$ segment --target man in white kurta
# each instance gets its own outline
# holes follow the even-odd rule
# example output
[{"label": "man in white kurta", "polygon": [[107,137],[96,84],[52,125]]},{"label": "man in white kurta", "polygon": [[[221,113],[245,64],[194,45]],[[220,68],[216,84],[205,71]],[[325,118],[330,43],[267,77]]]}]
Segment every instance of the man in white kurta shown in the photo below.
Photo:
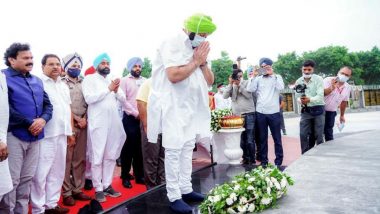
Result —
[{"label": "man in white kurta", "polygon": [[125,103],[125,94],[119,89],[120,79],[116,79],[112,80],[110,76],[110,57],[105,53],[98,56],[93,63],[97,71],[95,74],[86,76],[82,84],[84,97],[88,106],[88,135],[89,139],[88,144],[90,154],[90,158],[92,178],[93,185],[96,192],[95,199],[102,203],[106,201],[105,195],[112,197],[118,197],[122,194],[116,191],[111,187],[116,160],[120,154],[121,148],[126,139],[126,135],[118,111],[118,102]]},{"label": "man in white kurta", "polygon": [[0,71],[0,101],[1,105],[0,114],[0,176],[1,180],[0,185],[0,201],[2,200],[3,196],[7,193],[12,190],[13,187],[9,167],[7,156],[8,156],[7,145],[7,132],[9,121],[9,112],[8,97],[8,93],[6,81],[6,78],[2,71]]},{"label": "man in white kurta", "polygon": [[66,155],[68,143],[68,136],[72,137],[71,114],[71,110],[70,106],[71,102],[69,89],[65,83],[61,80],[60,76],[61,64],[58,56],[51,54],[46,54],[42,60],[42,65],[43,73],[41,77],[45,91],[48,95],[53,107],[53,112],[52,119],[45,125],[45,138],[41,140],[39,157],[36,173],[32,180],[31,193],[32,214],[47,213],[68,213],[70,209],[58,207],[58,203],[65,173]]},{"label": "man in white kurta", "polygon": [[162,132],[162,142],[165,149],[165,159],[166,187],[171,209],[178,213],[191,213],[191,207],[185,202],[194,201],[202,201],[204,196],[193,191],[191,182],[192,162],[192,153],[195,143],[196,137],[210,137],[210,111],[208,105],[208,85],[212,85],[214,78],[213,74],[209,68],[206,61],[209,50],[209,43],[205,41],[206,37],[214,31],[216,27],[212,22],[211,17],[201,14],[195,14],[185,21],[184,29],[177,36],[164,41],[159,48],[155,60],[153,61],[152,82],[152,92],[149,98],[148,105],[148,120],[147,131],[149,142],[157,142],[158,135]]}]

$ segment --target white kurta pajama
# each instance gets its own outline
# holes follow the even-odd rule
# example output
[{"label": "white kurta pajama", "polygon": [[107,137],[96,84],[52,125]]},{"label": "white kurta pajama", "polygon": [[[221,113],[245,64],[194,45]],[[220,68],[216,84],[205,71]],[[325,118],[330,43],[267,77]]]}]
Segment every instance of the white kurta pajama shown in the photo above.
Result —
[{"label": "white kurta pajama", "polygon": [[70,106],[71,102],[69,89],[67,85],[59,78],[55,81],[43,74],[41,77],[44,85],[44,91],[48,94],[50,101],[53,106],[53,114],[51,120],[46,125],[44,129],[45,136],[39,145],[40,150],[38,164],[35,176],[33,178],[31,189],[31,195],[32,213],[44,213],[45,209],[51,209],[57,206],[57,203],[60,197],[61,190],[65,174],[65,169],[67,146],[67,137],[72,135],[71,118],[71,110]]},{"label": "white kurta pajama", "polygon": [[[9,112],[8,97],[8,93],[6,81],[6,78],[2,71],[0,71],[0,101],[1,105],[0,112],[0,141],[6,144],[7,142],[7,132],[9,121]],[[3,196],[7,193],[12,190],[13,186],[9,168],[8,159],[7,159],[0,162],[0,201],[1,201]]]},{"label": "white kurta pajama", "polygon": [[162,133],[162,142],[165,149],[165,162],[166,184],[169,200],[172,202],[181,198],[181,194],[186,194],[192,192],[191,176],[192,166],[192,153],[196,137],[210,137],[210,111],[208,103],[208,86],[201,69],[197,68],[189,77],[177,83],[172,83],[168,80],[166,69],[170,67],[186,65],[193,59],[193,50],[188,36],[182,31],[179,35],[163,42],[157,51],[156,57],[153,62],[152,79],[152,88],[148,103],[148,131],[147,135],[150,142],[157,142],[158,133]]},{"label": "white kurta pajama", "polygon": [[105,78],[96,72],[95,74],[86,76],[82,84],[82,86],[84,97],[88,106],[88,124],[89,150],[92,178],[93,185],[96,191],[102,191],[111,185],[116,161],[120,154],[122,146],[126,139],[126,135],[118,111],[118,102],[124,103],[126,98],[123,92],[119,88],[118,93],[110,92],[108,87],[111,82],[111,78],[108,76]]}]

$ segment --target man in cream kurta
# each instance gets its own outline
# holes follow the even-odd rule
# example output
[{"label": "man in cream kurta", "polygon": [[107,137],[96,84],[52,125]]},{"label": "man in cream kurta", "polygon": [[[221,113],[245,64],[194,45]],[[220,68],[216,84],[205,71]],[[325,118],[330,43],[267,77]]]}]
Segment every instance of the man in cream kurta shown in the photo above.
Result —
[{"label": "man in cream kurta", "polygon": [[12,181],[9,169],[8,159],[7,158],[8,154],[7,147],[7,132],[9,120],[9,112],[8,97],[8,93],[6,81],[6,78],[2,71],[0,71],[0,101],[1,105],[0,114],[0,176],[1,180],[0,185],[0,202],[2,199],[4,194],[8,193],[13,188]]},{"label": "man in cream kurta", "polygon": [[[53,114],[51,120],[45,125],[45,137],[39,145],[40,149],[39,158],[36,173],[33,178],[31,189],[32,214],[47,213],[68,213],[70,209],[58,207],[58,203],[65,173],[65,168],[67,147],[72,141],[71,111],[70,106],[71,103],[69,89],[65,83],[61,80],[60,76],[61,64],[58,56],[52,54],[48,54],[43,57],[42,62],[43,75],[41,77],[46,92],[53,106]],[[69,135],[71,140],[68,140]]]},{"label": "man in cream kurta", "polygon": [[95,74],[86,76],[82,84],[83,94],[88,106],[88,135],[89,139],[88,144],[91,165],[92,181],[96,192],[95,199],[102,203],[106,201],[105,195],[112,197],[118,197],[122,194],[115,191],[111,186],[116,160],[119,157],[121,149],[126,138],[121,119],[118,112],[118,102],[125,103],[125,94],[119,89],[120,79],[116,79],[112,80],[109,75],[110,71],[110,57],[105,53],[98,56],[93,63],[97,71]]},{"label": "man in cream kurta", "polygon": [[153,61],[152,82],[152,92],[148,101],[148,120],[147,131],[149,142],[157,142],[157,138],[162,132],[162,142],[165,149],[165,160],[166,186],[171,209],[178,213],[191,213],[191,207],[184,201],[202,201],[204,196],[193,191],[191,182],[192,162],[192,153],[195,143],[196,138],[210,136],[210,111],[208,105],[208,85],[213,84],[214,76],[207,64],[206,60],[210,49],[209,43],[205,41],[206,37],[214,31],[216,27],[212,22],[211,17],[201,14],[196,14],[186,19],[184,25],[184,29],[175,37],[164,41],[159,48],[155,60]]}]

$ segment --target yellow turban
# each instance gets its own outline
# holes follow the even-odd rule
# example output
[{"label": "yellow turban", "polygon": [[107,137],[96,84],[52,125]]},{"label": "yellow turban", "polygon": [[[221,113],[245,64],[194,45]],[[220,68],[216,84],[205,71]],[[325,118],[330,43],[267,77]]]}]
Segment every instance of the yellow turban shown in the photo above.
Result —
[{"label": "yellow turban", "polygon": [[205,33],[209,34],[213,33],[216,29],[216,25],[212,22],[212,18],[211,17],[204,14],[198,13],[199,14],[195,14],[189,17],[184,21],[184,25],[185,29],[191,32],[198,33]]}]

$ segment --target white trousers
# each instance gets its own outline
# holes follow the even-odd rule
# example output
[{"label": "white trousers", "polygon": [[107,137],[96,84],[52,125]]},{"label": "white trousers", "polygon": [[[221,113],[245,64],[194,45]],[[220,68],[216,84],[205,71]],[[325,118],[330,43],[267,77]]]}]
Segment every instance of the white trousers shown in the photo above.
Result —
[{"label": "white trousers", "polygon": [[120,131],[116,127],[112,127],[108,130],[105,128],[98,128],[90,131],[90,158],[92,181],[95,191],[102,191],[111,185],[113,178],[114,169],[116,164],[116,159],[120,156],[121,147],[125,141],[126,136],[120,120]]},{"label": "white trousers", "polygon": [[67,135],[59,135],[59,136],[47,138],[42,139],[39,145],[40,149],[39,157],[36,174],[33,178],[32,182],[31,191],[31,195],[32,213],[35,214],[44,213],[45,209],[50,209],[56,207],[59,199],[64,178],[65,174],[66,157],[67,149]]},{"label": "white trousers", "polygon": [[192,166],[192,157],[193,151],[195,144],[195,139],[185,142],[181,149],[175,149],[165,148],[165,169],[166,183],[167,195],[170,202],[177,200],[182,198],[182,194],[186,194],[193,191],[192,186],[191,180]]}]

